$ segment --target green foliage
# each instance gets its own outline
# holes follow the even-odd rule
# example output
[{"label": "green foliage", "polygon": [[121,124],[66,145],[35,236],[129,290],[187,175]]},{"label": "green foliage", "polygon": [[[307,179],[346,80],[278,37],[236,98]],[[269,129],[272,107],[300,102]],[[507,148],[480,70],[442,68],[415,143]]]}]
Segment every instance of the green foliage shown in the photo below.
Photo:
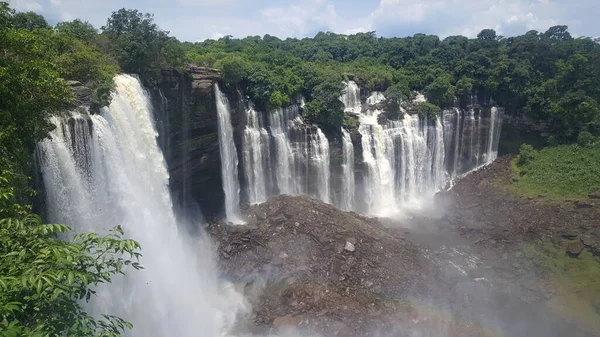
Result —
[{"label": "green foliage", "polygon": [[532,146],[528,144],[522,144],[519,149],[519,154],[517,159],[517,163],[520,167],[529,163],[534,159],[536,152]]},{"label": "green foliage", "polygon": [[429,120],[435,121],[438,117],[438,116],[441,112],[441,111],[440,107],[434,104],[427,102],[421,102],[423,103],[419,103],[416,107],[416,111],[421,117],[425,117]]},{"label": "green foliage", "polygon": [[[248,70],[244,76],[238,67],[222,68],[224,79],[233,78],[259,107],[265,110],[286,102],[278,99],[285,96],[292,98],[301,93],[310,101],[317,86],[328,79],[343,80],[353,79],[365,90],[375,90],[387,92],[388,118],[399,118],[399,100],[411,91],[423,91],[431,103],[441,106],[451,106],[457,96],[463,104],[471,104],[470,96],[477,94],[480,102],[494,101],[498,105],[504,107],[507,114],[526,114],[535,119],[541,119],[548,123],[557,142],[562,143],[574,142],[580,131],[586,130],[600,137],[600,45],[589,38],[572,39],[566,26],[553,26],[545,32],[530,31],[523,35],[507,38],[500,36],[492,29],[485,29],[474,39],[453,35],[441,41],[437,36],[420,34],[404,38],[377,38],[374,32],[346,35],[331,33],[319,33],[313,38],[281,40],[271,36],[253,36],[242,39],[229,37],[185,45],[187,60],[198,65],[212,66],[229,57],[238,57],[245,62]],[[322,100],[318,105],[311,106],[312,110],[333,113],[333,101]]]},{"label": "green foliage", "polygon": [[120,67],[125,72],[138,74],[146,85],[154,85],[159,81],[162,69],[169,67],[179,67],[183,66],[184,51],[179,43],[173,38],[168,36],[168,32],[161,30],[154,22],[153,14],[144,14],[136,10],[128,10],[123,8],[113,13],[101,29],[110,41],[109,50],[110,54],[117,60]]},{"label": "green foliage", "polygon": [[545,148],[539,151],[526,164],[518,165],[518,158],[515,162],[514,171],[521,179],[513,185],[519,192],[530,195],[545,194],[552,198],[587,198],[588,193],[600,190],[600,148],[596,145],[585,147],[581,147],[577,145],[562,145],[558,146]]},{"label": "green foliage", "polygon": [[70,242],[58,238],[59,234],[63,235],[69,231],[67,226],[43,224],[38,216],[29,215],[19,219],[9,218],[0,220],[0,253],[3,257],[0,264],[0,328],[6,336],[16,335],[39,336],[118,336],[126,328],[132,328],[131,324],[113,316],[104,315],[102,320],[97,321],[83,310],[82,300],[89,302],[95,294],[95,289],[99,284],[110,282],[113,275],[123,274],[126,266],[130,265],[136,269],[142,268],[138,263],[140,246],[136,241],[122,239],[123,231],[117,226],[109,235],[102,237],[95,234],[79,234]]},{"label": "green foliage", "polygon": [[78,19],[68,22],[61,22],[57,24],[55,28],[58,33],[64,34],[69,36],[80,40],[85,42],[89,44],[93,43],[97,39],[98,30],[90,23],[86,21],[85,22]]},{"label": "green foliage", "polygon": [[577,140],[577,144],[580,146],[584,147],[589,146],[595,143],[596,139],[589,131],[583,131],[579,133]]},{"label": "green foliage", "polygon": [[227,55],[227,56],[215,62],[215,67],[222,71],[223,75],[223,81],[228,85],[237,85],[248,76],[248,65],[243,58],[238,55]]},{"label": "green foliage", "polygon": [[13,28],[19,29],[23,29],[27,30],[32,31],[36,29],[40,29],[49,28],[48,24],[43,16],[31,11],[29,12],[19,12],[15,14],[12,18],[12,22]]}]

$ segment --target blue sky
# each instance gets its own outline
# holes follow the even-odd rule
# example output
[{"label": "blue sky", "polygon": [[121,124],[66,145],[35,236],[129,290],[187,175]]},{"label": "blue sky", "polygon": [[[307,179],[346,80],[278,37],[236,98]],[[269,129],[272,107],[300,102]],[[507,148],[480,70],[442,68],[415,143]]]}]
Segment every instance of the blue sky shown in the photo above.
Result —
[{"label": "blue sky", "polygon": [[43,14],[51,23],[78,18],[89,21],[99,28],[111,13],[120,8],[133,8],[154,14],[156,22],[164,29],[181,40],[196,41],[230,35],[237,37],[270,34],[283,38],[312,36],[319,31],[331,31],[348,34],[360,31],[376,31],[379,36],[406,36],[421,32],[446,36],[459,34],[472,37],[485,28],[493,28],[501,35],[509,36],[523,33],[532,29],[544,31],[549,27],[558,24],[567,24],[574,36],[600,36],[600,27],[597,23],[600,17],[600,0],[390,0],[282,0],[278,1],[272,0],[8,0],[17,10],[32,10]]}]

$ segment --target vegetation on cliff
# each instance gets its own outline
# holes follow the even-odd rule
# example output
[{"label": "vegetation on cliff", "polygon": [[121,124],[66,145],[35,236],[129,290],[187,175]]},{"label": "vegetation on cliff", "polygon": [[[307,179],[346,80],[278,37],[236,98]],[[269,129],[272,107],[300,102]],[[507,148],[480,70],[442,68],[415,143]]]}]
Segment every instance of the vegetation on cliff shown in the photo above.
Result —
[{"label": "vegetation on cliff", "polygon": [[476,94],[481,102],[492,102],[505,108],[507,113],[515,115],[524,113],[534,118],[547,121],[559,142],[574,142],[580,132],[585,130],[600,136],[600,45],[591,38],[573,38],[565,26],[553,26],[545,32],[529,31],[523,35],[512,37],[497,36],[492,29],[485,29],[473,39],[461,36],[451,36],[441,40],[438,36],[421,34],[403,38],[379,38],[372,32],[345,35],[328,32],[318,34],[313,38],[283,40],[269,35],[235,39],[229,36],[219,39],[185,45],[187,59],[196,65],[219,67],[228,83],[242,87],[260,107],[267,109],[289,104],[298,95],[302,94],[310,101],[318,101],[308,109],[321,120],[339,126],[343,118],[337,115],[336,101],[326,99],[341,95],[341,86],[333,85],[317,88],[320,83],[353,79],[366,89],[384,91],[393,89],[395,98],[406,98],[412,90],[424,91],[431,103],[442,106],[452,105],[455,96],[462,102],[471,103],[471,95]]}]

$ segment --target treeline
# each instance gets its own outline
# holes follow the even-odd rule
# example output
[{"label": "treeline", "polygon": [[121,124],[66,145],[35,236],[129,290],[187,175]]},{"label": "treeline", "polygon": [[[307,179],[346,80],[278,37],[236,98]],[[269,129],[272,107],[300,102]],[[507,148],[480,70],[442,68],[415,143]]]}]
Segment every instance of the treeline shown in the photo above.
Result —
[{"label": "treeline", "polygon": [[441,40],[438,36],[421,34],[403,38],[379,38],[372,32],[344,35],[332,33],[319,33],[313,38],[282,40],[269,35],[236,39],[229,37],[185,45],[187,59],[198,65],[216,67],[222,70],[224,78],[228,83],[242,87],[248,95],[265,110],[288,104],[300,93],[310,102],[307,106],[308,113],[316,122],[336,126],[340,125],[344,118],[337,99],[341,90],[341,80],[351,78],[367,89],[385,91],[390,103],[407,98],[413,90],[424,92],[432,103],[443,107],[453,105],[455,98],[462,102],[471,102],[471,95],[477,95],[480,102],[492,103],[505,107],[507,113],[512,115],[525,114],[535,119],[547,121],[557,140],[563,142],[573,142],[581,131],[587,131],[600,136],[600,43],[590,38],[572,38],[566,26],[553,26],[545,32],[529,31],[523,35],[512,37],[498,36],[493,29],[482,30],[473,40],[462,36],[451,36]]}]

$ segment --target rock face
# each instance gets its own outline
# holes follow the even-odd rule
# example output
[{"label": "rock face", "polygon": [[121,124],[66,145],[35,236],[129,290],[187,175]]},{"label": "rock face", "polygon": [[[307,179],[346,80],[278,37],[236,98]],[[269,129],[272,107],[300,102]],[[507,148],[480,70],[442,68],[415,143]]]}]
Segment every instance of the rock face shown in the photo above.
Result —
[{"label": "rock face", "polygon": [[[219,152],[217,116],[213,85],[220,81],[220,74],[214,69],[195,67],[189,67],[184,73],[174,69],[163,70],[163,82],[151,91],[159,134],[159,143],[164,153],[170,172],[170,184],[176,204],[183,209],[183,213],[193,217],[198,209],[205,217],[212,218],[220,214],[224,198],[221,180],[221,170]],[[238,93],[221,89],[228,95],[232,110],[232,115],[234,130],[240,124],[239,111],[240,102]],[[236,139],[236,144],[239,150],[239,139]]]},{"label": "rock face", "polygon": [[92,102],[92,90],[88,87],[77,81],[67,81],[67,85],[71,88],[73,92],[75,97],[75,101],[73,103],[74,107],[86,106],[90,106]]}]

